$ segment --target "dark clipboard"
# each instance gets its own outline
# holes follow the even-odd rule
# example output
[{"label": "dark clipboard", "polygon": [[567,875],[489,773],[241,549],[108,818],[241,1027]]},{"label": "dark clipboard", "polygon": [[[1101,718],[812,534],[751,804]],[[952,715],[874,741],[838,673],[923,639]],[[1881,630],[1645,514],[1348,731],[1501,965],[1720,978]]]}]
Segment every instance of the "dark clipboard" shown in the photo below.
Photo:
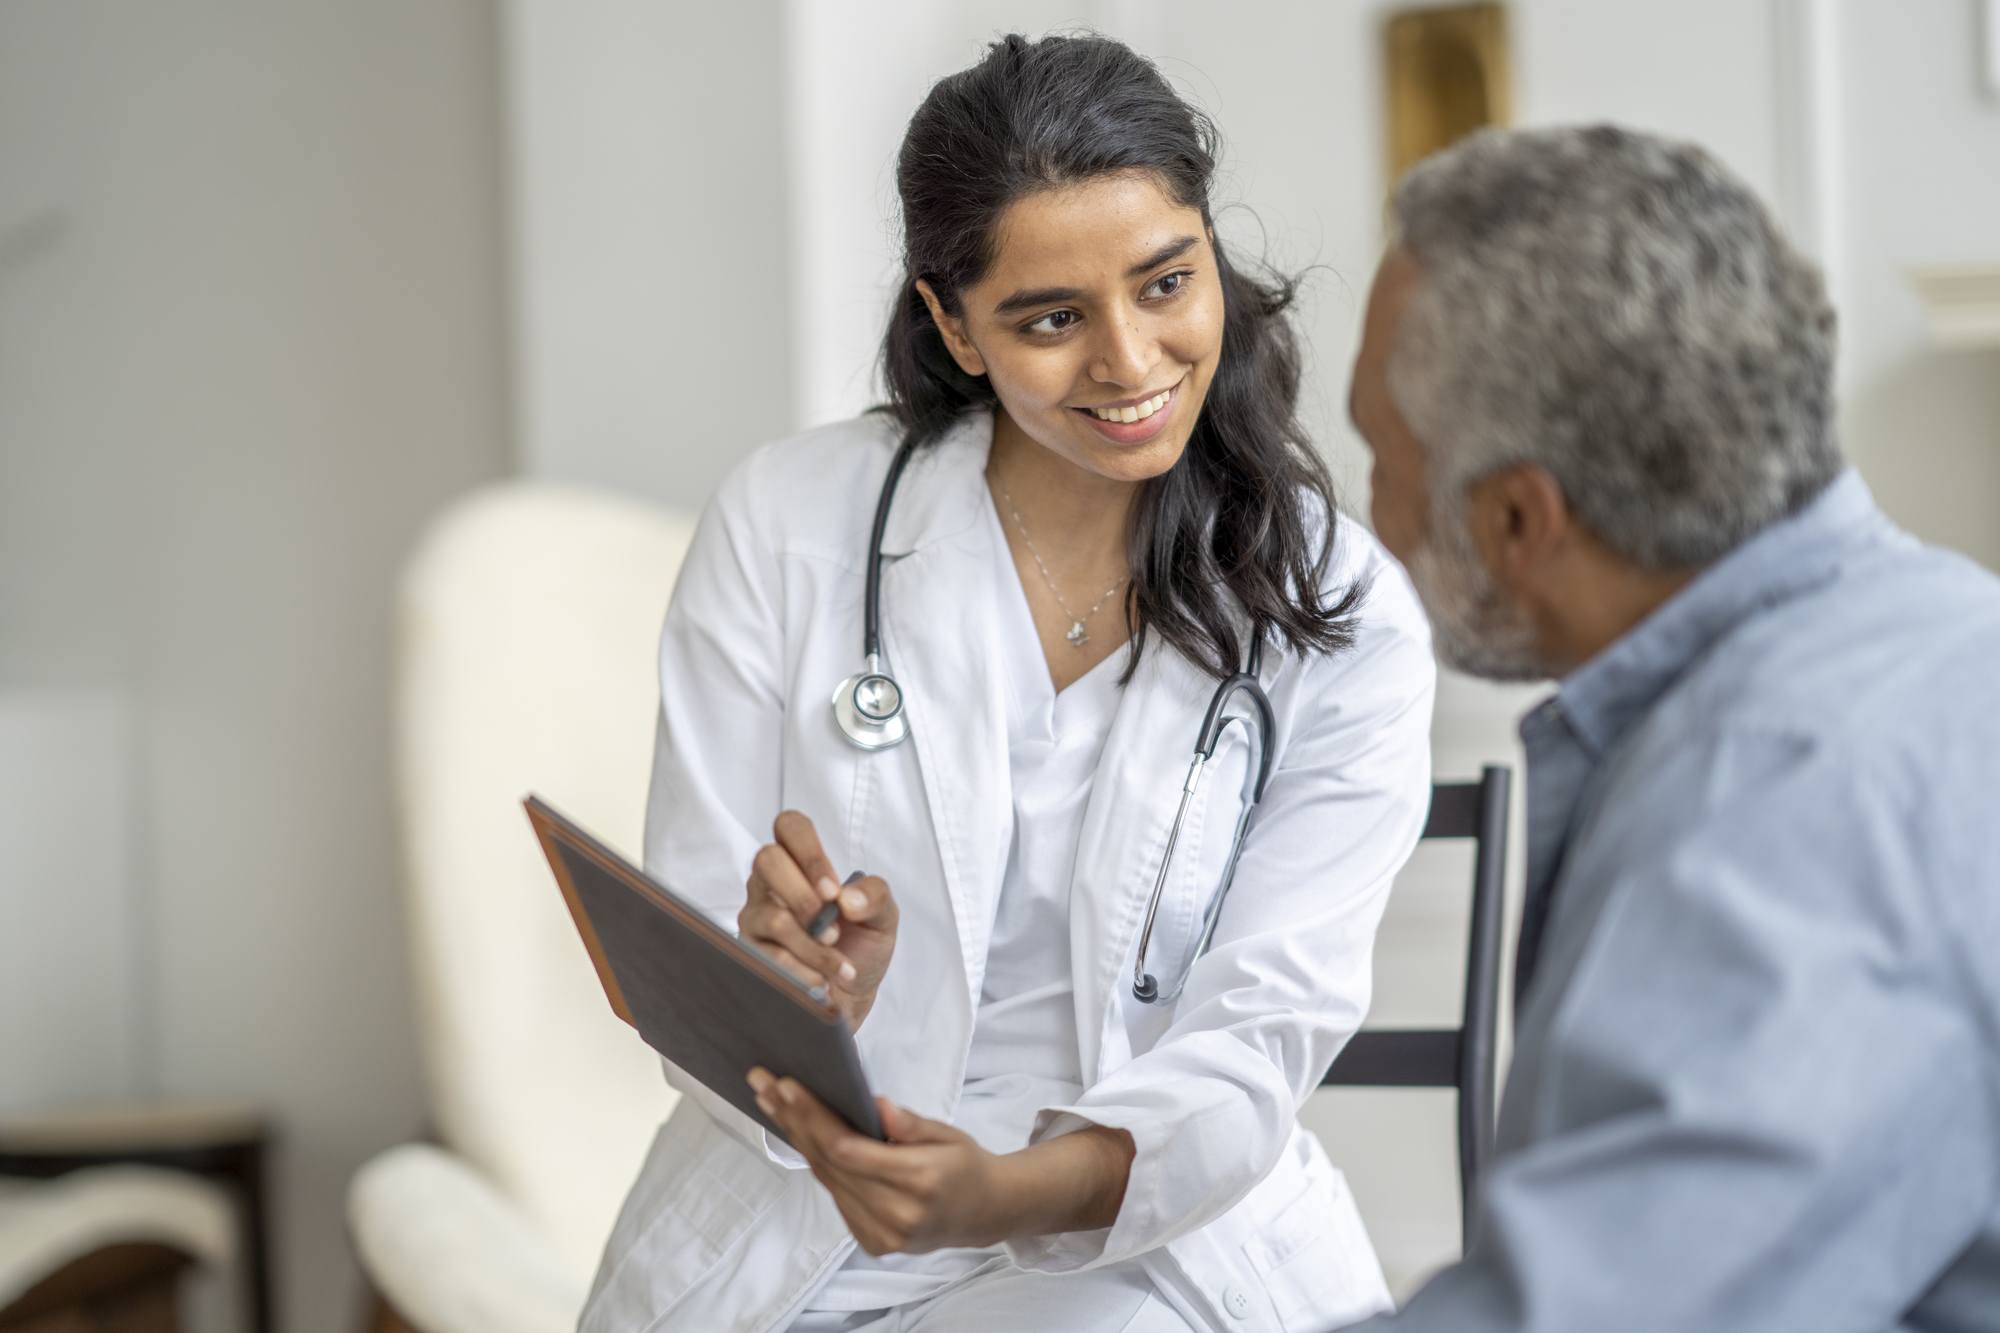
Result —
[{"label": "dark clipboard", "polygon": [[832,1005],[532,794],[523,803],[613,1010],[657,1052],[782,1139],[782,1131],[759,1111],[744,1077],[753,1065],[796,1079],[858,1131],[879,1140],[886,1139],[851,1033],[843,1017]]}]

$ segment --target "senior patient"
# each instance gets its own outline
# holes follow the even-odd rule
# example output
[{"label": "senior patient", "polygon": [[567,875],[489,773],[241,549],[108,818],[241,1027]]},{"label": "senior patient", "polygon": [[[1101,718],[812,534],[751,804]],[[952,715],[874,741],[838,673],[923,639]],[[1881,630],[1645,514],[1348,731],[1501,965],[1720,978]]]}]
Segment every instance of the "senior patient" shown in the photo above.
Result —
[{"label": "senior patient", "polygon": [[1518,1033],[1492,1170],[1482,1183],[1471,1251],[1371,1329],[1697,1332],[2000,1329],[2000,582],[1962,558],[1920,545],[1885,518],[1839,453],[1832,416],[1833,319],[1818,272],[1787,245],[1753,195],[1698,149],[1603,127],[1483,134],[1416,169],[1394,198],[1395,241],[1376,278],[1350,408],[1373,453],[1373,514],[1379,536],[1410,567],[1447,663],[1494,680],[1558,679],[1556,694],[1526,716],[1528,873],[1518,966]]}]

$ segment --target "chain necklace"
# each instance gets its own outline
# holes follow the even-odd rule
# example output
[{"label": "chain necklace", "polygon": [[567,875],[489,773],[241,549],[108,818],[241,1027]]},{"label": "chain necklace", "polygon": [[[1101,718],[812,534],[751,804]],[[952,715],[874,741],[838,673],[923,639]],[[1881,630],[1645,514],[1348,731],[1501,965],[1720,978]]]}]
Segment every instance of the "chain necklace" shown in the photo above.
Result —
[{"label": "chain necklace", "polygon": [[1086,624],[1114,593],[1118,592],[1129,580],[1121,579],[1105,591],[1089,609],[1080,616],[1071,611],[1058,588],[1027,530],[1024,522],[1004,482],[996,474],[993,479],[1009,510],[1011,517],[1047,587],[1063,614],[1071,622],[1064,638],[1074,647],[1081,649],[1088,641],[1089,637],[1085,629]]}]

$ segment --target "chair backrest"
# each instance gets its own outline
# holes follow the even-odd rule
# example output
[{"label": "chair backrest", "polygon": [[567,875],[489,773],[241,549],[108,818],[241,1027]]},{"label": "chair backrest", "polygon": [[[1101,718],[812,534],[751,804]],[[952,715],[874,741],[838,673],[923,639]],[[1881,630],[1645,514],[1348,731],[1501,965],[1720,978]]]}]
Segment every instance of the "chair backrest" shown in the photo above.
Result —
[{"label": "chair backrest", "polygon": [[1475,844],[1461,1026],[1447,1029],[1364,1029],[1352,1038],[1322,1081],[1322,1086],[1456,1089],[1462,1238],[1469,1242],[1475,1187],[1493,1141],[1501,927],[1512,771],[1504,766],[1486,766],[1479,781],[1435,784],[1424,839],[1471,839]]},{"label": "chair backrest", "polygon": [[692,518],[636,502],[542,483],[516,482],[476,493],[435,520],[407,570],[401,592],[397,681],[397,779],[420,1034],[434,1134],[526,1212],[584,1287],[650,1139],[674,1102],[656,1057],[612,1014],[522,809],[521,797],[536,791],[626,854],[637,858],[657,715],[657,643],[664,612],[692,527]]}]

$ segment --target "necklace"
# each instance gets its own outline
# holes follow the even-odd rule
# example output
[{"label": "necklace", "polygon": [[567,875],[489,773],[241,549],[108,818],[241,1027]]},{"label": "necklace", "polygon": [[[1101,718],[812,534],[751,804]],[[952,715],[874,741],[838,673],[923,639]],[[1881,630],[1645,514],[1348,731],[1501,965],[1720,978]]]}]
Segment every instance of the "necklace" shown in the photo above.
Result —
[{"label": "necklace", "polygon": [[1086,624],[1114,593],[1118,592],[1129,580],[1121,579],[1105,591],[1089,609],[1079,617],[1068,606],[1034,544],[1004,482],[997,475],[993,478],[1007,506],[1013,521],[1045,583],[1063,614],[1071,622],[1064,638],[1074,647],[1081,649],[1088,641],[1089,637],[1085,628]]}]

